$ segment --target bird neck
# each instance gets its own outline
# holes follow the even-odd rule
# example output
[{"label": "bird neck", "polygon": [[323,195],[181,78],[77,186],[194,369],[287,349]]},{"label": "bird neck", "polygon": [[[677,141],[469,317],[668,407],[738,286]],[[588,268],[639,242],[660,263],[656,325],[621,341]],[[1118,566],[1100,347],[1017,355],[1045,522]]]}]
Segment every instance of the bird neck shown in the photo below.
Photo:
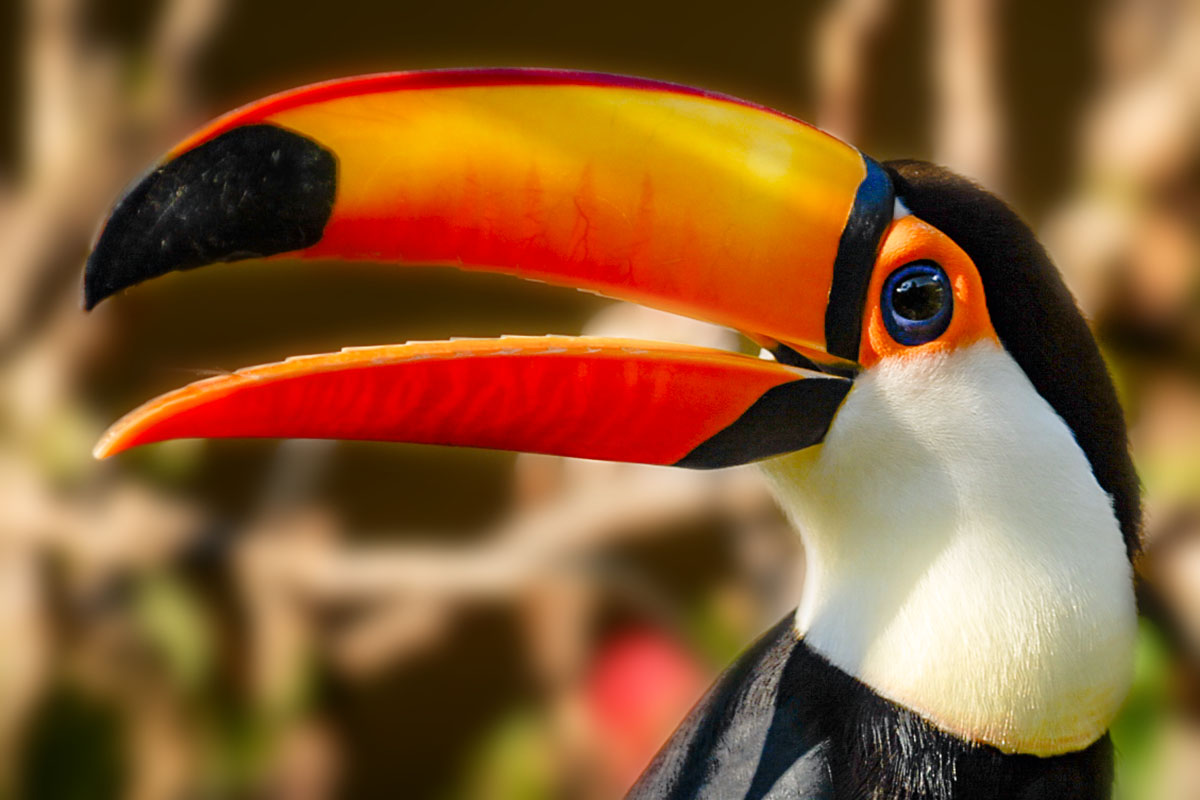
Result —
[{"label": "bird neck", "polygon": [[778,498],[804,538],[808,565],[796,626],[810,647],[884,697],[912,709],[948,733],[1004,750],[1046,756],[1082,749],[1103,736],[1128,690],[1137,622],[1130,569],[1110,498],[1099,487],[1069,428],[1037,392],[1013,359],[993,342],[929,356],[888,359],[859,376],[821,446],[763,462]]}]

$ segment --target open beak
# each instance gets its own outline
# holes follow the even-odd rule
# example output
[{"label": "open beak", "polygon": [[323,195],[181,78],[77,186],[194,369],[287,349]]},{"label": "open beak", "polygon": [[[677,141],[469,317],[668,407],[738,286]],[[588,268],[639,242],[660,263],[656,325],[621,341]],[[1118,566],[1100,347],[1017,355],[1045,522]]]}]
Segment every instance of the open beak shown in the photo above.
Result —
[{"label": "open beak", "polygon": [[851,147],[790,117],[734,99],[672,85],[597,74],[534,70],[405,72],[320,84],[265,99],[221,118],[171,151],[162,164],[130,189],[111,212],[86,266],[84,303],[89,308],[113,293],[157,275],[216,262],[278,255],[432,264],[502,272],[596,292],[733,327],[774,349],[784,363],[700,348],[612,339],[557,337],[511,337],[364,348],[296,359],[199,382],[152,401],[115,424],[96,448],[100,458],[143,443],[183,437],[276,436],[371,439],[480,446],[645,463],[721,468],[799,449],[820,442],[849,386],[859,344],[863,304],[880,238],[894,215],[891,183],[883,169]]}]

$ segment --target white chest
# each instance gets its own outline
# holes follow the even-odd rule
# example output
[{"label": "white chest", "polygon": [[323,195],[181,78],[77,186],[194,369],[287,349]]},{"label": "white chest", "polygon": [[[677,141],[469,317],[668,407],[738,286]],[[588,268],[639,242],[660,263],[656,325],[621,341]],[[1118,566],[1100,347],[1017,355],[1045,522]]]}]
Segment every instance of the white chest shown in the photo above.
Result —
[{"label": "white chest", "polygon": [[796,625],[811,647],[885,697],[913,709],[944,730],[1012,752],[1050,755],[1087,747],[1108,729],[1130,683],[1136,622],[1131,570],[1109,498],[1100,488],[1066,424],[1039,395],[1012,359],[992,342],[982,342],[952,353],[885,362],[858,377],[822,446],[763,462],[780,500],[805,538],[809,568]]}]

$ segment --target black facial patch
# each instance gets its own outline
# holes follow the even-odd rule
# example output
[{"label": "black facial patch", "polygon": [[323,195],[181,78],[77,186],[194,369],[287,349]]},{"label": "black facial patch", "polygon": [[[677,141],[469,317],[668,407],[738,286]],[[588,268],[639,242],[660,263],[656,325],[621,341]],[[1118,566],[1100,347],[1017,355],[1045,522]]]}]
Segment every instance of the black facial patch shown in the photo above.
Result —
[{"label": "black facial patch", "polygon": [[235,128],[163,164],[131,188],[115,205],[87,262],[84,281],[85,307],[89,309],[115,292],[170,271],[196,268],[210,263],[262,257],[309,247],[319,241],[332,211],[336,187],[337,163],[333,153],[310,139],[276,126],[263,124]]},{"label": "black facial patch", "polygon": [[857,191],[851,212],[841,236],[835,260],[825,319],[826,352],[851,361],[857,360],[862,330],[862,319],[869,285],[881,239],[894,215],[894,194],[890,176],[877,162],[864,156],[866,174]]},{"label": "black facial patch", "polygon": [[1098,483],[1111,497],[1130,558],[1138,551],[1141,514],[1139,482],[1128,449],[1126,426],[1113,384],[1093,337],[1059,273],[1029,227],[1002,200],[944,168],[921,161],[892,161],[884,165],[892,176],[897,193],[912,213],[941,230],[970,256],[982,279],[988,312],[998,338],[1038,391],[1069,427],[1088,460]]},{"label": "black facial patch", "polygon": [[767,391],[733,423],[699,445],[674,465],[682,467],[708,469],[738,465],[789,452],[800,450],[822,441],[838,408],[852,385],[850,380],[832,377],[803,379],[782,384]]}]

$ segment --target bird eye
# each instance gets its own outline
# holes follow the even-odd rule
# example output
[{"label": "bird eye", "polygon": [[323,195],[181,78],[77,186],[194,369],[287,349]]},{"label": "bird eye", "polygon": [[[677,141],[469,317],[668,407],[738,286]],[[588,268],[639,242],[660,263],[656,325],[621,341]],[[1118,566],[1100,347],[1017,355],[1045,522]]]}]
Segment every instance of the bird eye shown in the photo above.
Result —
[{"label": "bird eye", "polygon": [[939,265],[931,261],[918,261],[904,265],[888,276],[882,291],[881,304],[884,323],[890,335],[899,343],[912,346],[929,342],[941,335],[949,325],[953,309],[953,298],[947,275]]}]

